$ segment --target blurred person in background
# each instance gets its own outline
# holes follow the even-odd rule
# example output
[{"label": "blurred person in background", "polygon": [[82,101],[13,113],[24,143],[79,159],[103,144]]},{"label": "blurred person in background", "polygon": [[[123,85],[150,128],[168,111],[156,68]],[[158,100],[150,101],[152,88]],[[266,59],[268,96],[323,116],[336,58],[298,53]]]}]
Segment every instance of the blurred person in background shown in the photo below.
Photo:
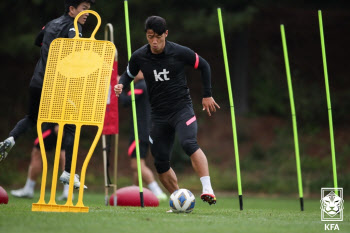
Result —
[{"label": "blurred person in background", "polygon": [[[134,89],[136,105],[137,119],[139,141],[140,159],[141,168],[142,176],[143,181],[147,184],[150,190],[154,193],[157,198],[161,201],[167,200],[167,196],[162,190],[155,179],[152,171],[146,164],[145,159],[148,153],[149,145],[149,136],[151,123],[150,106],[148,99],[147,89],[142,72],[140,71],[138,75],[135,77],[134,84]],[[128,155],[131,159],[130,163],[133,174],[133,184],[138,186],[138,175],[136,153],[136,148],[134,132],[134,128],[133,119],[131,115],[130,137],[129,142]],[[127,92],[123,92],[119,97],[120,102],[124,107],[128,107],[132,105],[131,95],[131,91]]]},{"label": "blurred person in background", "polygon": [[[91,5],[95,3],[95,0],[65,0],[64,3],[65,7],[65,11],[62,16],[47,23],[38,35],[35,41],[36,45],[40,46],[41,51],[40,52],[41,55],[36,65],[29,87],[29,106],[27,115],[21,120],[20,120],[9,134],[9,137],[2,142],[0,142],[0,162],[4,160],[14,145],[16,140],[29,129],[33,128],[37,123],[38,114],[40,103],[41,94],[50,44],[55,38],[73,38],[76,34],[74,24],[75,17],[82,11],[90,9]],[[72,157],[74,139],[75,129],[75,125],[65,125],[64,130],[64,134],[65,136],[63,142],[65,146],[66,158],[65,168],[59,179],[62,183],[69,184],[71,163]],[[78,20],[78,24],[79,36],[82,36],[82,27],[85,23],[89,14],[87,13],[80,16]],[[74,188],[79,188],[80,186],[79,176],[75,173],[74,182]],[[88,188],[85,185],[84,188]]]},{"label": "blurred person in background", "polygon": [[[39,142],[39,138],[36,138],[34,142],[34,146],[31,153],[31,159],[30,164],[28,168],[28,174],[26,182],[24,187],[20,189],[16,190],[11,190],[11,194],[16,197],[23,198],[33,198],[36,181],[42,171],[42,160]],[[54,150],[56,146],[57,139],[58,125],[52,123],[48,123],[43,125],[43,129],[42,131],[45,147],[46,152]],[[66,200],[68,196],[69,185],[64,183],[63,187],[63,191],[62,195],[57,200]],[[62,145],[60,156],[60,164],[63,172],[65,165],[65,156],[64,145]]]}]

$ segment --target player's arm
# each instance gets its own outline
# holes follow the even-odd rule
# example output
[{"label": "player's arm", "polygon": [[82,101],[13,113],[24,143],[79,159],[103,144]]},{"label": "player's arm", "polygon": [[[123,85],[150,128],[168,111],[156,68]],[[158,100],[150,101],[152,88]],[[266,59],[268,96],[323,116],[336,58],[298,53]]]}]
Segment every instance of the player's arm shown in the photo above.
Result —
[{"label": "player's arm", "polygon": [[123,88],[129,86],[131,82],[132,82],[139,72],[140,70],[136,61],[136,55],[133,54],[131,57],[126,70],[121,76],[118,84],[114,86],[114,90],[117,97],[122,93]]},{"label": "player's arm", "polygon": [[220,107],[215,101],[212,96],[211,89],[211,70],[209,65],[207,61],[196,53],[190,49],[186,47],[182,47],[182,51],[181,52],[182,56],[187,64],[192,66],[196,69],[200,70],[201,72],[201,76],[203,88],[203,100],[202,98],[203,111],[207,111],[208,115],[211,116],[211,112],[216,112],[216,108],[220,108]]},{"label": "player's arm", "polygon": [[[135,98],[136,101],[140,98],[142,97],[146,90],[146,86],[145,86],[144,82],[138,82],[137,79],[143,79],[143,75],[141,71],[140,71],[138,75],[135,78],[134,90]],[[131,97],[131,90],[127,92],[123,92],[119,95],[119,99],[121,103],[124,107],[126,107],[130,106],[132,102]]]},{"label": "player's arm", "polygon": [[35,40],[34,44],[39,47],[41,47],[43,42],[44,34],[45,25],[40,32],[38,34]]},{"label": "player's arm", "polygon": [[[74,28],[74,23],[73,23],[69,25],[68,30],[68,34],[67,32],[68,38],[74,38],[76,35],[75,26]],[[82,37],[82,25],[80,25],[79,23],[77,24],[79,32],[77,33],[79,33],[79,37]]]},{"label": "player's arm", "polygon": [[198,64],[198,69],[201,70],[201,74],[203,86],[203,100],[202,98],[203,111],[207,111],[208,115],[211,116],[211,112],[216,112],[216,108],[220,109],[220,106],[217,104],[212,96],[211,91],[211,71],[208,62],[196,53],[196,58],[195,67],[196,69],[196,64]]}]

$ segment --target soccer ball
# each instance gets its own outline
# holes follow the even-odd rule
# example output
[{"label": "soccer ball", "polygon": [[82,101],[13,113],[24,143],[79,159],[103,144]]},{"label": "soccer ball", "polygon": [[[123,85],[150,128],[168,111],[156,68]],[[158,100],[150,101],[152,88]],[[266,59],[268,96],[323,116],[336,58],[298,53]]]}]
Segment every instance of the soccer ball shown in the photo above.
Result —
[{"label": "soccer ball", "polygon": [[195,204],[195,197],[192,193],[192,192],[186,189],[180,189],[178,190],[177,190],[171,194],[169,204],[171,208],[174,213],[190,213],[193,211]]}]

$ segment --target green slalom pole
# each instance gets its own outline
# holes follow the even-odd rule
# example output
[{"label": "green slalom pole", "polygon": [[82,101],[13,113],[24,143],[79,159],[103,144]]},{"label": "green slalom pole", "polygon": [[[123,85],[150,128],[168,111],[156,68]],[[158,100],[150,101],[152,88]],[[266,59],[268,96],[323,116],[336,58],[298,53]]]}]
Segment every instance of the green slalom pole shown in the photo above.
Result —
[{"label": "green slalom pole", "polygon": [[337,178],[336,164],[335,149],[334,140],[332,114],[331,103],[329,87],[328,76],[327,66],[326,57],[325,44],[323,31],[322,14],[321,10],[319,10],[318,13],[319,25],[321,41],[322,54],[324,71],[325,85],[326,89],[327,103],[328,110],[329,124],[330,137],[331,147],[332,158],[333,174],[334,186],[336,193],[337,194],[338,194],[337,187],[338,189]]},{"label": "green slalom pole", "polygon": [[218,11],[218,15],[220,30],[221,38],[225,67],[227,82],[230,105],[231,113],[232,124],[233,134],[233,138],[235,153],[236,168],[237,176],[238,191],[239,197],[240,210],[243,210],[243,202],[242,191],[241,180],[240,167],[239,156],[238,147],[237,136],[236,127],[235,116],[233,99],[231,86],[230,75],[227,56],[225,40],[223,24],[222,22],[221,7],[216,10]]},{"label": "green slalom pole", "polygon": [[[134,90],[134,81],[130,83],[131,93],[132,107],[133,117],[134,133],[135,137],[136,151],[137,162],[138,174],[139,187],[140,193],[140,197],[141,207],[144,207],[143,189],[142,180],[141,166],[140,159],[139,143],[138,132],[137,118],[136,107],[135,97]],[[126,0],[124,1],[125,19],[126,28],[127,44],[128,56],[128,60],[130,60],[131,54],[131,50],[130,33],[129,24],[128,5],[128,1]]]},{"label": "green slalom pole", "polygon": [[303,191],[302,182],[301,169],[300,162],[299,149],[298,136],[297,125],[295,109],[294,103],[293,90],[292,86],[290,70],[289,63],[288,53],[285,34],[284,26],[282,23],[280,26],[282,41],[284,55],[286,72],[289,94],[291,108],[292,118],[293,128],[294,138],[295,152],[297,171],[298,182],[299,192],[301,211],[305,210],[304,209],[303,198]]}]

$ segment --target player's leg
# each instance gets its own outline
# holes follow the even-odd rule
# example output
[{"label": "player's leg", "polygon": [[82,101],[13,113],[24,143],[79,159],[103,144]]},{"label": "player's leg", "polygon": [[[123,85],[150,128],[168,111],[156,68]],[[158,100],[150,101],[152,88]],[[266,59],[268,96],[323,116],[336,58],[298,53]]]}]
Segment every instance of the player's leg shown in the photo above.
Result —
[{"label": "player's leg", "polygon": [[[45,147],[46,152],[51,151],[52,151],[56,149],[58,131],[59,127],[58,124],[51,123],[47,123],[43,125],[43,135]],[[60,156],[59,163],[62,170],[63,171],[64,171],[65,165],[65,157],[64,142],[61,146]],[[62,195],[57,198],[59,200],[66,200],[68,197],[69,185],[65,184],[63,184],[63,190]]]},{"label": "player's leg", "polygon": [[31,155],[31,160],[28,171],[28,178],[34,181],[35,181],[42,171],[42,159],[40,149],[36,148],[38,147],[33,147],[33,149]]},{"label": "player's leg", "polygon": [[[50,129],[50,134],[46,134],[44,138],[45,147],[46,151],[56,150],[57,138],[59,128],[58,124],[50,123],[49,123],[42,127],[46,127],[49,131]],[[65,152],[64,148],[65,148],[64,142],[63,140],[61,147],[59,163],[61,168],[62,172],[64,171],[66,158],[65,156]],[[68,184],[63,184],[63,190],[62,195],[57,198],[59,200],[65,200],[68,198],[69,186]]]},{"label": "player's leg", "polygon": [[[20,197],[32,197],[34,193],[34,190],[37,178],[39,177],[42,171],[42,160],[40,148],[39,144],[39,140],[37,137],[34,142],[34,146],[32,150],[31,157],[31,161],[28,170],[28,175],[26,183],[23,189],[16,190],[12,190],[11,193],[13,196]],[[55,125],[50,123],[51,124],[43,124],[42,129],[44,142],[46,151],[50,151],[55,149],[57,138],[57,132],[55,132]],[[60,163],[64,169],[65,159],[64,151],[61,151],[60,159]],[[63,188],[66,189],[68,194],[68,188]]]},{"label": "player's leg", "polygon": [[154,163],[160,180],[164,187],[171,193],[179,189],[176,174],[170,166],[170,156],[175,137],[175,132],[173,128],[162,118],[153,117],[152,122],[152,128],[150,134],[150,139],[149,137],[150,142],[151,152],[154,158]]},{"label": "player's leg", "polygon": [[[147,184],[148,188],[152,191],[159,200],[167,200],[167,196],[162,190],[155,179],[152,171],[147,165],[145,159],[147,155],[148,151],[148,142],[144,142],[142,140],[139,144],[140,150],[140,161],[142,177],[143,181]],[[138,173],[137,166],[136,151],[134,148],[134,141],[130,144],[128,153],[131,157],[131,167],[133,171],[133,176],[135,186],[136,185],[138,185]]]},{"label": "player's leg", "polygon": [[[63,184],[69,184],[72,158],[74,141],[75,131],[75,125],[65,125],[64,130],[63,144],[64,144],[66,156],[65,168],[62,174],[59,179]],[[74,188],[77,189],[80,187],[79,175],[75,173],[74,180]],[[84,185],[84,189],[87,189],[87,186]]]},{"label": "player's leg", "polygon": [[[140,161],[142,177],[143,180],[147,185],[154,181],[154,177],[152,172],[149,167],[148,168],[144,159],[140,159]],[[131,168],[133,172],[133,181],[134,185],[138,185],[138,176],[137,159],[135,158],[131,158],[130,164],[131,162]]]},{"label": "player's leg", "polygon": [[213,191],[210,180],[209,172],[208,163],[207,159],[204,153],[199,147],[197,141],[197,122],[192,108],[188,107],[182,110],[172,119],[172,122],[176,122],[175,129],[182,147],[191,160],[192,166],[200,178],[202,185],[202,193],[201,197],[203,201],[206,201],[210,204],[216,204],[216,198]]},{"label": "player's leg", "polygon": [[28,170],[28,175],[26,183],[24,187],[20,189],[16,190],[11,190],[11,194],[16,197],[21,197],[32,198],[34,194],[34,189],[36,184],[36,180],[39,175],[40,175],[42,168],[42,160],[40,150],[36,147],[34,146],[31,153],[31,159],[30,164]]},{"label": "player's leg", "polygon": [[13,130],[10,133],[8,138],[2,142],[0,142],[0,162],[6,158],[9,152],[15,144],[15,142],[20,135],[21,135],[29,129],[35,126],[37,119],[40,102],[41,94],[41,89],[39,88],[30,88],[29,102],[28,115],[17,123]]},{"label": "player's leg", "polygon": [[[13,196],[20,197],[25,197],[32,198],[34,194],[34,190],[36,183],[37,178],[38,178],[42,171],[42,161],[40,148],[39,144],[39,140],[37,137],[34,141],[34,146],[31,153],[31,159],[30,164],[28,170],[28,174],[26,183],[24,187],[20,189],[16,190],[12,190],[11,193]],[[42,127],[42,133],[45,146],[46,150],[50,150],[55,147],[53,146],[55,145],[52,146],[52,134],[54,134],[52,127],[50,127],[50,124],[43,124]],[[56,143],[55,140],[53,143]]]},{"label": "player's leg", "polygon": [[[130,166],[132,170],[133,176],[133,183],[134,185],[138,185],[138,171],[136,155],[136,144],[134,138],[134,132],[132,131],[130,136],[129,143],[128,151],[128,155],[130,158]],[[143,159],[140,159],[141,167],[142,174],[142,178],[144,178],[144,172],[147,177],[147,171],[144,171],[143,166],[142,168],[143,163]],[[140,153],[140,158],[141,158],[141,143],[139,143]]]},{"label": "player's leg", "polygon": [[[63,184],[63,190],[62,195],[58,197],[58,200],[66,200],[68,198],[69,188],[69,184]],[[65,166],[66,155],[65,157],[65,150],[63,149],[61,149],[60,156],[60,166],[63,173]],[[73,200],[74,198],[74,193],[73,195]]]},{"label": "player's leg", "polygon": [[200,180],[202,184],[202,193],[201,198],[202,200],[207,202],[210,204],[215,204],[216,202],[216,198],[213,190],[211,184],[209,173],[208,164],[207,159],[203,151],[200,148],[190,156],[192,164],[193,167],[196,172],[200,178]]},{"label": "player's leg", "polygon": [[175,191],[179,189],[179,188],[176,175],[173,169],[171,168],[167,171],[162,173],[158,173],[159,179],[165,188],[167,189],[169,193],[173,193]]},{"label": "player's leg", "polygon": [[[148,185],[149,184],[155,180],[152,171],[147,166],[145,160],[148,150],[148,143],[146,142],[140,141],[139,145],[140,157],[140,161],[142,176],[143,181]],[[130,144],[128,152],[128,155],[131,156],[131,169],[133,170],[134,176],[134,184],[138,186],[138,171],[136,155],[135,141],[133,140]]]}]

